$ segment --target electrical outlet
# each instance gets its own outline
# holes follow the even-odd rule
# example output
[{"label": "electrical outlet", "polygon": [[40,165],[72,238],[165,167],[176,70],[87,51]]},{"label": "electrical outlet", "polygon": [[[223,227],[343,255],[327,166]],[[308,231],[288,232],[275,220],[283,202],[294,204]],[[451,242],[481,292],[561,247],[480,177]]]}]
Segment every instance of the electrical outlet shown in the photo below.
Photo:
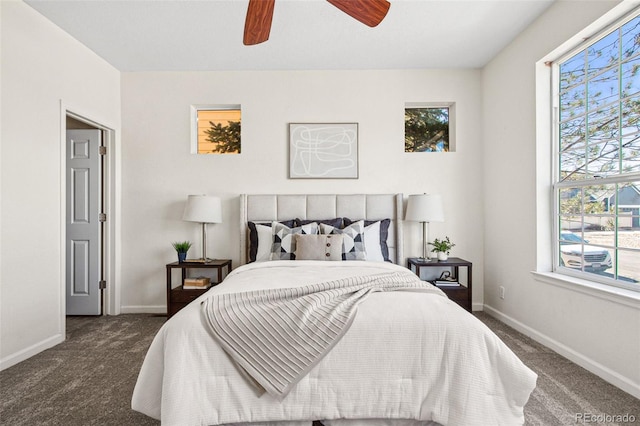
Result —
[{"label": "electrical outlet", "polygon": [[504,286],[500,286],[499,289],[499,293],[500,299],[504,299],[505,297],[505,290]]}]

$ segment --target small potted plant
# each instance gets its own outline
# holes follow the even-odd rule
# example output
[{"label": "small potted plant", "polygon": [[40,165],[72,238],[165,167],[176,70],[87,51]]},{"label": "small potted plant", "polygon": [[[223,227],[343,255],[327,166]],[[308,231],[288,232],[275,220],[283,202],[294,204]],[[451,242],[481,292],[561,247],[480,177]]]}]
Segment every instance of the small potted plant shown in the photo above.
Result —
[{"label": "small potted plant", "polygon": [[448,236],[441,240],[436,238],[433,242],[427,243],[435,247],[430,251],[437,253],[438,260],[443,261],[447,261],[450,250],[455,246],[450,240]]},{"label": "small potted plant", "polygon": [[190,248],[193,245],[188,241],[184,241],[182,242],[173,242],[172,245],[176,251],[178,255],[178,261],[181,263],[185,261],[186,259],[187,253]]}]

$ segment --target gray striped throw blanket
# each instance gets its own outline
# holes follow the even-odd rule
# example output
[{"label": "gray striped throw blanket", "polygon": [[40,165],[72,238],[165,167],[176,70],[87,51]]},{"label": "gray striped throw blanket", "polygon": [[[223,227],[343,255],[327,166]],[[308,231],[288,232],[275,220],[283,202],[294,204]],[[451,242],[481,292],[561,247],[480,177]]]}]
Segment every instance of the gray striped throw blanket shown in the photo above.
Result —
[{"label": "gray striped throw blanket", "polygon": [[269,289],[246,292],[215,295],[203,301],[203,312],[218,341],[235,362],[241,366],[258,385],[272,395],[283,398],[300,379],[313,368],[347,331],[355,316],[358,304],[372,292],[401,290],[429,292],[442,295],[441,291],[428,283],[422,281],[410,271],[396,272],[345,278],[301,287],[282,289]]}]

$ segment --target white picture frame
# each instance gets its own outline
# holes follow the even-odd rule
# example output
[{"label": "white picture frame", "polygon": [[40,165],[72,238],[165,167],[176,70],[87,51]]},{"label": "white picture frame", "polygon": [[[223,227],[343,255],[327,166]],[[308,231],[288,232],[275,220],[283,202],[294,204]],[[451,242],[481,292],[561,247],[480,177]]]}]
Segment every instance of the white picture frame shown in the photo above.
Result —
[{"label": "white picture frame", "polygon": [[294,179],[357,179],[359,171],[358,164],[358,123],[289,123],[289,178]]}]

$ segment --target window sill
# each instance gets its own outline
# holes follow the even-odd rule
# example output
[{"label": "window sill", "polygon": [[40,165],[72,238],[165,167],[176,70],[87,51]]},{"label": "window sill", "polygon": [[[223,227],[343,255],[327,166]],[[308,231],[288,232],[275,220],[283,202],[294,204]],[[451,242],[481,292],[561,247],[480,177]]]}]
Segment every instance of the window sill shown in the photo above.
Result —
[{"label": "window sill", "polygon": [[532,271],[535,280],[544,283],[561,287],[569,290],[599,298],[634,308],[640,309],[640,292],[610,286],[590,281],[561,274],[549,272],[540,272]]}]

